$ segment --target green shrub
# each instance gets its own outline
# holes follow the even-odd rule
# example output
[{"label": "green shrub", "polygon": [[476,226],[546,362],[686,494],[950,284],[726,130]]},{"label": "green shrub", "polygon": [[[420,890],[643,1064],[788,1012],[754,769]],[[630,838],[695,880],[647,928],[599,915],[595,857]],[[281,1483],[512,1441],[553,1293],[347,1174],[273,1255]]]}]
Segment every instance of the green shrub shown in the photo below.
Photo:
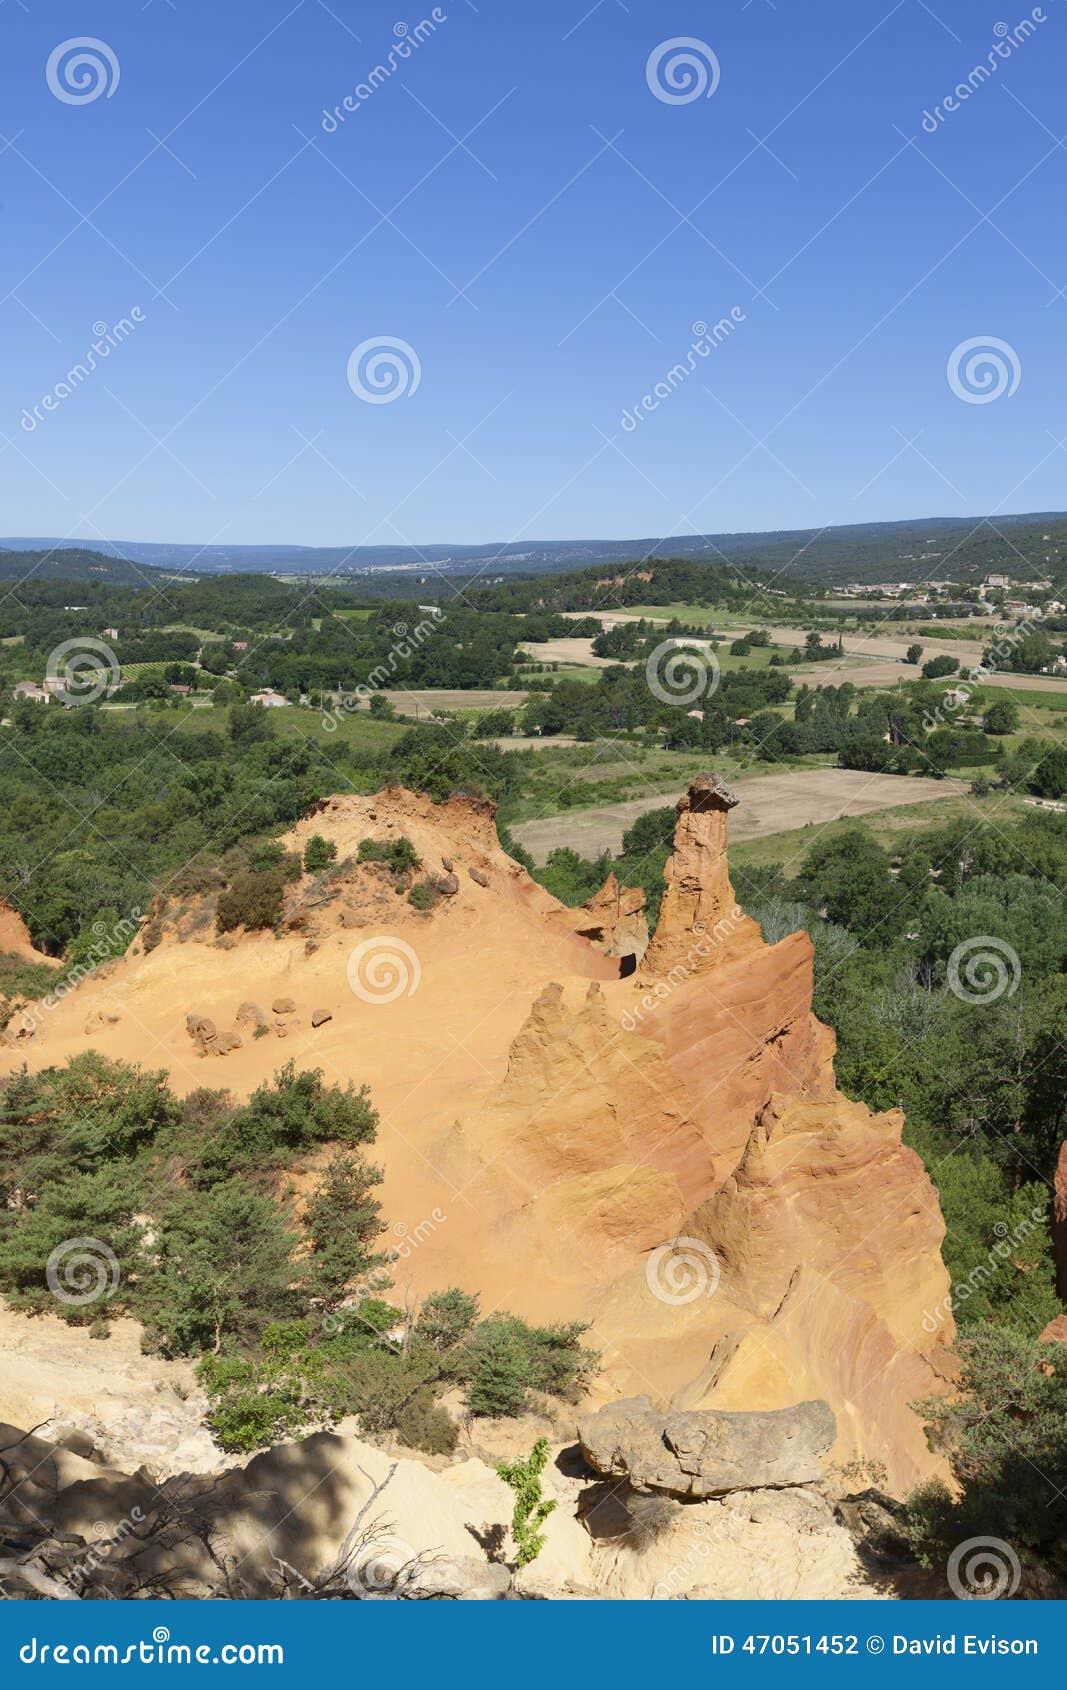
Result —
[{"label": "green shrub", "polygon": [[943,1565],[953,1548],[971,1538],[992,1536],[1006,1541],[1020,1558],[1049,1566],[1063,1576],[1067,1572],[1067,1351],[1061,1344],[1043,1343],[991,1324],[973,1329],[957,1346],[962,1366],[955,1394],[916,1405],[927,1421],[927,1442],[946,1457],[956,1486],[955,1496],[941,1483],[926,1483],[908,1499],[909,1537],[924,1565]]},{"label": "green shrub", "polygon": [[421,913],[427,913],[433,909],[439,901],[441,894],[430,879],[424,878],[413,885],[408,892],[407,898],[412,907]]},{"label": "green shrub", "polygon": [[231,885],[219,897],[216,916],[219,932],[228,932],[242,925],[248,931],[274,927],[281,918],[283,906],[283,879],[280,869],[257,871],[251,869],[237,873]]},{"label": "green shrub", "polygon": [[430,1389],[425,1388],[418,1391],[401,1409],[397,1418],[397,1431],[400,1441],[407,1446],[432,1454],[452,1454],[458,1440],[458,1429],[447,1411],[436,1402]]},{"label": "green shrub", "polygon": [[456,1288],[450,1289],[427,1296],[418,1317],[414,1331],[434,1350],[444,1355],[471,1336],[477,1323],[478,1313],[478,1297]]},{"label": "green shrub", "polygon": [[319,873],[337,859],[337,845],[319,835],[313,835],[306,844],[303,856],[303,866],[305,871],[312,874]]},{"label": "green shrub", "polygon": [[359,842],[358,857],[359,862],[379,862],[385,864],[396,877],[421,868],[421,860],[410,840],[403,836],[393,841],[381,841],[366,837]]}]

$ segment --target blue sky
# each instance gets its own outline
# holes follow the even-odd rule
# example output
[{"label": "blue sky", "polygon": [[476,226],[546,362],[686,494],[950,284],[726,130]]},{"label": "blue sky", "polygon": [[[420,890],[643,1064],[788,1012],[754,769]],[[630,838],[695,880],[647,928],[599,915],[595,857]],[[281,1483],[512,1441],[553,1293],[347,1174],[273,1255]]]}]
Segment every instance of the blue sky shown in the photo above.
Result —
[{"label": "blue sky", "polygon": [[[382,544],[686,533],[1065,507],[1067,248],[1061,84],[1067,22],[1063,0],[1044,0],[1028,38],[1003,37],[1032,12],[1021,0],[726,0],[716,6],[647,0],[448,0],[440,7],[328,0],[5,1],[1,20],[7,69],[0,179],[3,245],[2,532],[204,543]],[[353,348],[385,339],[407,343],[399,396],[369,404],[346,379]],[[691,351],[694,323],[715,323],[735,311],[732,331],[633,428],[621,422]],[[961,399],[946,373],[956,347],[990,337],[1004,344],[990,387]],[[63,54],[51,82],[88,100],[57,98],[45,71],[54,49],[81,36],[105,43],[100,83],[65,83]],[[666,102],[649,56],[669,71],[678,38],[690,38],[711,95]],[[67,395],[54,393],[104,324],[133,328]],[[1000,43],[1004,56],[956,110],[934,110]],[[339,122],[323,118],[363,83],[363,100]]]}]

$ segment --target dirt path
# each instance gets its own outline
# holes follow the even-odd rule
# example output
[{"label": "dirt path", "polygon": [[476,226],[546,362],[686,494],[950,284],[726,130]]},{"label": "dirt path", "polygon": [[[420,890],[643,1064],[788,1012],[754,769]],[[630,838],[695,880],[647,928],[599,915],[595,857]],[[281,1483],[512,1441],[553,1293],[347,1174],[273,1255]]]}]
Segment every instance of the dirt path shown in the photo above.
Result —
[{"label": "dirt path", "polygon": [[[883,775],[831,768],[815,768],[747,778],[735,784],[742,802],[730,818],[730,838],[736,843],[802,827],[914,803],[933,803],[968,791],[968,783],[956,780],[936,781],[920,777]],[[644,813],[672,803],[678,787],[676,781],[669,790],[613,805],[586,808],[516,825],[511,831],[541,864],[553,848],[567,845],[589,859],[604,850],[619,851],[624,833]]]}]

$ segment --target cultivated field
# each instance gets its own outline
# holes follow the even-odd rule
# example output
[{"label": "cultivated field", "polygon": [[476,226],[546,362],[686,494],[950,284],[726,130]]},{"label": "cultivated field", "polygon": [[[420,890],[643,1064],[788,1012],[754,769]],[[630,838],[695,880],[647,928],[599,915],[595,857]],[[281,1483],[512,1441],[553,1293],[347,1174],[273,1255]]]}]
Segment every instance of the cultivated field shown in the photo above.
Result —
[{"label": "cultivated field", "polygon": [[[741,802],[730,818],[731,842],[750,840],[842,818],[853,818],[891,807],[913,804],[935,804],[968,792],[968,782],[885,775],[832,768],[813,768],[744,778],[735,783]],[[587,808],[516,824],[511,831],[541,864],[553,848],[568,846],[589,859],[605,850],[618,853],[623,834],[642,814],[675,801],[677,788],[621,803]]]}]

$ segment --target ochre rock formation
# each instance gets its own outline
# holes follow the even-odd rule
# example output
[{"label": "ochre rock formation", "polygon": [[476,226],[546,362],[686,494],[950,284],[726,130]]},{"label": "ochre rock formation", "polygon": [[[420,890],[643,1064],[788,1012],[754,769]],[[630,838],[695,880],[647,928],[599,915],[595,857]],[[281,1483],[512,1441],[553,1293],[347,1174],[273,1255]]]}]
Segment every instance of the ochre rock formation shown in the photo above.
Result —
[{"label": "ochre rock formation", "polygon": [[[609,883],[585,911],[566,910],[499,847],[492,805],[465,798],[438,805],[404,789],[327,799],[298,823],[283,842],[297,853],[318,833],[338,847],[333,868],[292,888],[301,923],[275,933],[218,934],[211,894],[154,916],[151,938],[56,1002],[25,1049],[0,1048],[0,1071],[60,1062],[92,1045],[107,1056],[164,1066],[179,1093],[204,1085],[203,1059],[184,1022],[190,1005],[217,1028],[249,1027],[249,1008],[290,999],[301,1011],[284,1022],[286,1058],[369,1089],[382,1118],[373,1158],[383,1166],[384,1244],[408,1240],[396,1273],[399,1300],[454,1284],[480,1293],[483,1309],[505,1308],[535,1320],[585,1320],[603,1360],[591,1401],[646,1394],[661,1408],[774,1410],[821,1398],[837,1417],[835,1459],[870,1458],[898,1491],[940,1468],[909,1405],[942,1387],[941,1347],[953,1337],[938,1198],[918,1157],[902,1146],[900,1113],[876,1115],[836,1091],[833,1034],[812,1016],[813,945],[802,932],[769,946],[736,902],[726,859],[727,816],[736,798],[715,775],[699,775],[681,801],[659,926],[634,972],[627,930],[641,914],[633,894]],[[443,871],[459,883],[426,914],[414,910],[382,864],[359,861],[358,845],[408,838],[428,875]],[[226,1056],[226,1086],[239,1098],[270,1078],[281,1062],[275,1037],[246,1038]]]},{"label": "ochre rock formation", "polygon": [[603,887],[583,905],[570,913],[573,930],[593,943],[607,956],[623,958],[631,957],[638,963],[649,945],[649,931],[644,912],[646,897],[642,888],[621,888],[615,873],[610,873]]}]

